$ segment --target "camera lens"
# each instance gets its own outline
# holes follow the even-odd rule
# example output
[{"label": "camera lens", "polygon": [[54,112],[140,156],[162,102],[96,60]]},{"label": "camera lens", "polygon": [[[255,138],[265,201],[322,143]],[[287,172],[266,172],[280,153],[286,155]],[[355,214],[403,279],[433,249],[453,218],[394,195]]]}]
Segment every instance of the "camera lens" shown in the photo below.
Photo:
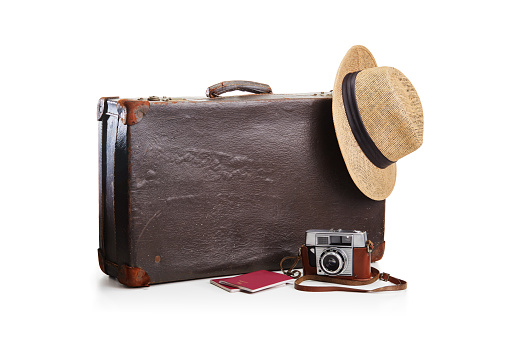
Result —
[{"label": "camera lens", "polygon": [[323,254],[322,255],[320,262],[323,270],[328,274],[332,275],[337,274],[342,270],[344,265],[344,261],[340,254],[335,251],[328,251]]},{"label": "camera lens", "polygon": [[323,261],[324,267],[326,270],[331,271],[336,271],[339,267],[339,262],[337,257],[331,254],[325,256]]}]

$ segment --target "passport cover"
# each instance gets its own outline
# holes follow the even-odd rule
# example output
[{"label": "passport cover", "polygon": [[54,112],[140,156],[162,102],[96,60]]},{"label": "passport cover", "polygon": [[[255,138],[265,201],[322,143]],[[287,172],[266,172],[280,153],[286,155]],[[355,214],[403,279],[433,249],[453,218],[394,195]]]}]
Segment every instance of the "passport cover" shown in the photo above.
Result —
[{"label": "passport cover", "polygon": [[222,284],[231,286],[239,288],[239,289],[253,293],[261,290],[289,283],[294,280],[291,277],[278,273],[268,271],[264,270],[260,270],[254,272],[245,274],[230,278],[225,278],[218,281]]}]

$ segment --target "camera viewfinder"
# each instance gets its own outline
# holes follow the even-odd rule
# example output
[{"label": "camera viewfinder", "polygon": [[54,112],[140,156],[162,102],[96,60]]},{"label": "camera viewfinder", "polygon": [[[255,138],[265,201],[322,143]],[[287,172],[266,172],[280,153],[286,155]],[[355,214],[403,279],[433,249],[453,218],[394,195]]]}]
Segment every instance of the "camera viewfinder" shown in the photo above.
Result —
[{"label": "camera viewfinder", "polygon": [[341,239],[343,237],[339,236],[330,236],[330,245],[340,245],[342,244]]}]

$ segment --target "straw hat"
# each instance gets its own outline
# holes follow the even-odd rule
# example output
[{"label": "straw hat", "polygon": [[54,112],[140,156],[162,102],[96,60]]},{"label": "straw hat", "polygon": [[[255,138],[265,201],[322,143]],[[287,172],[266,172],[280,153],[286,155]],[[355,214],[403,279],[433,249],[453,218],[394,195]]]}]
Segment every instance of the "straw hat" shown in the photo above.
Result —
[{"label": "straw hat", "polygon": [[378,67],[373,56],[368,49],[362,46],[354,46],[347,53],[341,63],[336,76],[333,92],[333,118],[337,139],[348,170],[357,187],[367,196],[374,200],[383,200],[388,197],[394,188],[396,177],[396,161],[419,148],[423,141],[423,113],[421,103],[416,91],[408,79],[397,69],[390,67]]}]

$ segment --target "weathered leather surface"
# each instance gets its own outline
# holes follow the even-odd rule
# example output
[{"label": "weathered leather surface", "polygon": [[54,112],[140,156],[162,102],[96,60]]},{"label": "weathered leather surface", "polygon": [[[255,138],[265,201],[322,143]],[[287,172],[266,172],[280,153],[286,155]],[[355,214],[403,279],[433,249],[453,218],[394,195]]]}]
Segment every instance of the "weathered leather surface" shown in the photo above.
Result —
[{"label": "weathered leather surface", "polygon": [[[116,248],[128,252],[121,255],[126,260],[117,264],[141,269],[149,275],[151,284],[164,282],[244,273],[262,269],[277,270],[282,257],[296,254],[305,239],[305,230],[313,228],[337,228],[366,230],[370,239],[377,246],[383,243],[385,202],[372,200],[364,196],[356,187],[348,174],[339,149],[333,126],[331,108],[331,96],[288,97],[262,95],[198,101],[184,101],[151,103],[149,110],[140,122],[128,128],[126,136],[129,177],[124,182],[128,187],[127,222],[116,224],[116,228],[123,227],[126,244]],[[104,251],[109,261],[114,261],[114,250]],[[106,189],[106,211],[111,192]],[[110,237],[105,235],[106,247]]]}]

